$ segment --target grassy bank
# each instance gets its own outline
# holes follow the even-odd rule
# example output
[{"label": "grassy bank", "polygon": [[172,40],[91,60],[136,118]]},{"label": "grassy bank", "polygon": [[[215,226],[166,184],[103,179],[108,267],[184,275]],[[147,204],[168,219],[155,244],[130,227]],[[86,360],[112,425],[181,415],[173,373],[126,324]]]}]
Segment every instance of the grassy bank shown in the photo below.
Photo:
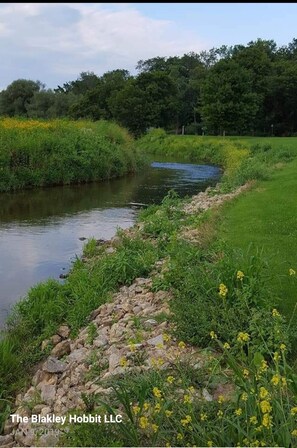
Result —
[{"label": "grassy bank", "polygon": [[[296,374],[290,366],[292,331],[285,317],[279,313],[279,297],[273,283],[275,274],[262,256],[232,247],[219,237],[217,231],[224,218],[221,210],[190,214],[185,213],[184,202],[170,194],[160,206],[152,206],[142,212],[139,218],[140,226],[130,235],[121,234],[114,253],[108,254],[91,239],[85,247],[85,261],[77,260],[64,285],[51,281],[38,285],[30,290],[26,299],[17,305],[9,323],[9,331],[0,344],[0,388],[2,392],[2,414],[9,413],[9,401],[26,381],[27,377],[19,372],[27,372],[49,352],[41,352],[41,342],[53,334],[61,323],[68,323],[75,337],[79,328],[86,325],[89,312],[110,299],[110,294],[122,285],[130,285],[134,278],[149,275],[158,259],[166,260],[165,269],[153,278],[153,291],[167,290],[172,292],[171,306],[175,328],[171,337],[181,341],[181,350],[186,342],[217,355],[205,368],[196,370],[187,365],[174,364],[166,369],[131,375],[127,374],[115,379],[113,402],[104,408],[115,412],[120,403],[125,409],[126,425],[75,425],[64,440],[65,446],[192,446],[293,446],[296,440],[296,403],[297,383]],[[255,146],[244,143],[216,142],[197,144],[197,159],[220,164],[226,169],[221,193],[252,179],[273,179],[275,167],[294,158],[294,148],[279,151],[268,145]],[[196,400],[191,394],[192,389],[206,387],[211,391],[217,384],[224,384],[227,378],[235,384],[235,393],[232,399],[221,398],[213,401]],[[186,147],[180,137],[168,137],[175,148],[168,152],[167,137],[158,150],[173,154],[191,149],[189,138]],[[90,406],[91,412],[100,413],[102,409],[101,396],[95,396]],[[296,282],[296,277],[286,272],[284,283]],[[185,392],[176,406],[177,391],[181,387]],[[146,140],[141,140],[138,147],[146,147]],[[291,165],[287,165],[280,173],[284,173]],[[219,192],[211,190],[210,197]],[[148,145],[151,153],[154,145]]]},{"label": "grassy bank", "polygon": [[0,191],[8,191],[37,186],[44,186],[87,182],[121,176],[128,173],[135,172],[142,159],[134,149],[132,139],[125,129],[111,122],[101,121],[95,123],[88,121],[52,120],[31,120],[7,118],[1,118],[0,123]]},{"label": "grassy bank", "polygon": [[220,237],[225,239],[229,247],[242,251],[251,255],[261,252],[263,257],[267,260],[271,274],[271,287],[281,299],[280,308],[288,317],[292,317],[296,326],[297,321],[296,298],[296,285],[292,275],[288,280],[288,275],[290,268],[297,272],[297,227],[296,223],[297,207],[296,201],[297,189],[296,175],[297,167],[297,160],[294,161],[274,173],[268,181],[259,182],[253,191],[241,196],[231,205],[227,205],[223,211],[223,218]]}]

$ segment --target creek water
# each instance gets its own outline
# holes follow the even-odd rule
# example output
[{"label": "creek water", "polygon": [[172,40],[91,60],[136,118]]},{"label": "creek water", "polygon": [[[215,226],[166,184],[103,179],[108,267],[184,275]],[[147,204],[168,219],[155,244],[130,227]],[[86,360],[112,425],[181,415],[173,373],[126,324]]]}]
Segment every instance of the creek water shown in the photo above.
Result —
[{"label": "creek water", "polygon": [[218,167],[208,165],[198,165],[175,162],[168,160],[155,159],[151,166],[139,174],[118,179],[81,185],[64,186],[27,190],[15,193],[0,193],[0,326],[2,326],[13,304],[26,294],[27,290],[36,283],[51,278],[59,279],[60,274],[67,272],[76,256],[81,256],[84,242],[80,238],[110,239],[115,234],[118,227],[124,229],[130,227],[134,223],[138,210],[132,203],[150,204],[160,203],[169,190],[173,189],[182,197],[195,194],[209,186],[216,184],[222,172]]}]

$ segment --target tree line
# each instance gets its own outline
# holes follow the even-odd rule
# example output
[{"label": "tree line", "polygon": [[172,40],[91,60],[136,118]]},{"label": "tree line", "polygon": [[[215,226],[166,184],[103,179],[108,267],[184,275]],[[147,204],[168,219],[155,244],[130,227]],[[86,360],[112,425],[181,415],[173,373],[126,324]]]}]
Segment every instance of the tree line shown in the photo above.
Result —
[{"label": "tree line", "polygon": [[179,57],[157,57],[146,60],[140,60],[136,66],[137,74],[133,77],[127,70],[119,69],[107,72],[100,76],[92,72],[82,72],[76,80],[70,81],[54,89],[48,89],[39,81],[20,79],[14,81],[4,90],[0,91],[0,115],[39,118],[69,117],[75,119],[86,118],[94,120],[104,119],[113,120],[126,127],[136,136],[143,134],[150,127],[161,127],[171,132],[197,134],[224,135],[271,135],[288,136],[297,134],[297,38],[287,45],[279,47],[274,41],[258,39],[245,45],[224,46],[199,53],[192,52]]}]

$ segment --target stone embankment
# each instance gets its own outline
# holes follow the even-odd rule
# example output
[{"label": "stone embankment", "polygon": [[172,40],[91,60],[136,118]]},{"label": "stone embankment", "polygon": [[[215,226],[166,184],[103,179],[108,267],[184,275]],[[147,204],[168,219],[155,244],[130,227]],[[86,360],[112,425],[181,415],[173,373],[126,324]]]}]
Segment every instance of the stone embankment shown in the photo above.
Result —
[{"label": "stone embankment", "polygon": [[[196,347],[184,345],[171,336],[173,326],[170,322],[170,304],[171,294],[166,291],[152,292],[152,279],[154,275],[160,275],[166,267],[166,260],[161,260],[156,263],[151,278],[137,278],[131,286],[124,286],[112,296],[111,301],[102,305],[91,313],[88,325],[80,331],[75,339],[70,338],[70,330],[67,325],[62,325],[54,336],[42,343],[42,350],[50,350],[50,354],[35,372],[28,390],[16,396],[14,414],[28,417],[28,422],[14,423],[10,417],[5,424],[4,435],[0,436],[0,448],[10,448],[14,446],[56,446],[59,442],[58,433],[48,431],[56,426],[52,423],[47,423],[43,426],[32,422],[32,415],[38,415],[42,417],[53,414],[63,416],[72,411],[88,411],[88,404],[95,395],[108,402],[114,390],[110,387],[110,380],[114,380],[119,376],[134,372],[142,372],[151,369],[167,369],[178,360],[190,362],[195,369],[201,368],[210,357]],[[216,194],[216,190],[210,188],[194,197],[183,209],[188,213],[198,213],[233,198],[250,186],[243,186],[231,194]],[[211,394],[207,389],[195,390],[196,395],[206,400],[213,400],[221,392],[219,388]],[[128,229],[128,233],[133,234],[133,229]],[[68,428],[60,428],[62,432]]]}]

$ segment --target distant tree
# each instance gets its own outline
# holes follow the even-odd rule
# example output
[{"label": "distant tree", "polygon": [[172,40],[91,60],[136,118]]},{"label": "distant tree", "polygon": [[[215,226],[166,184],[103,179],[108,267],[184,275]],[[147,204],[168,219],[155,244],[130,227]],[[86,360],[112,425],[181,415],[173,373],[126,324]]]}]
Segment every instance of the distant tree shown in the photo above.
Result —
[{"label": "distant tree", "polygon": [[101,77],[95,87],[87,91],[84,95],[80,95],[79,99],[71,106],[70,113],[73,118],[80,118],[84,117],[96,120],[101,118],[106,119],[113,119],[109,104],[110,98],[124,88],[127,81],[131,76],[127,70],[115,70],[106,73]]},{"label": "distant tree", "polygon": [[163,72],[155,72],[153,73],[142,73],[135,79],[130,79],[122,90],[111,97],[109,102],[111,111],[115,119],[125,126],[136,135],[143,133],[149,127],[167,127],[172,122],[175,108],[176,108],[175,100],[176,88],[171,78]]},{"label": "distant tree", "polygon": [[19,79],[14,81],[4,90],[0,94],[0,115],[17,116],[27,116],[27,108],[34,94],[42,89],[43,90],[45,86],[39,81],[35,81],[23,79]]},{"label": "distant tree", "polygon": [[257,95],[252,89],[252,76],[251,72],[232,60],[221,60],[214,66],[210,70],[202,88],[202,104],[201,111],[204,124],[216,134],[222,134],[223,132],[239,134],[249,132],[253,126],[255,117],[259,107]]},{"label": "distant tree", "polygon": [[58,86],[55,90],[55,92],[62,93],[68,93],[70,92],[76,95],[83,94],[84,94],[90,90],[95,88],[98,84],[99,82],[99,78],[95,73],[91,72],[81,72],[79,76],[75,81],[71,81],[64,83],[62,87]]}]

